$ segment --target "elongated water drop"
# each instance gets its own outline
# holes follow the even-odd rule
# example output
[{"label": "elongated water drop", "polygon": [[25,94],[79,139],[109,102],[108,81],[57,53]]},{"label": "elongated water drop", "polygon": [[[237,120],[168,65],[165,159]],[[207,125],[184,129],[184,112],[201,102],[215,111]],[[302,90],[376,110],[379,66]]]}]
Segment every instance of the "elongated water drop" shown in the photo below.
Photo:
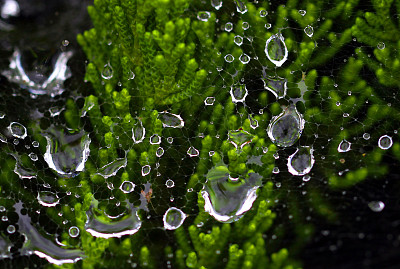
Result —
[{"label": "elongated water drop", "polygon": [[180,115],[175,114],[164,111],[159,113],[160,119],[162,121],[163,127],[177,128],[181,128],[184,127],[184,121]]},{"label": "elongated water drop", "polygon": [[237,11],[238,12],[242,14],[246,13],[248,9],[247,8],[247,7],[243,2],[242,0],[235,0],[236,7]]},{"label": "elongated water drop", "polygon": [[208,18],[209,20],[211,14],[209,13],[211,12],[205,11],[199,11],[197,14],[197,19],[201,21],[208,21]]},{"label": "elongated water drop", "polygon": [[217,10],[218,10],[222,7],[223,3],[223,1],[221,0],[211,0],[211,6],[215,8]]},{"label": "elongated water drop", "polygon": [[102,78],[108,80],[112,78],[113,76],[113,69],[110,63],[107,63],[104,67],[101,74]]},{"label": "elongated water drop", "polygon": [[17,122],[11,122],[9,126],[7,127],[11,134],[13,136],[20,139],[25,139],[27,135],[27,131],[25,127],[21,124]]},{"label": "elongated water drop", "polygon": [[393,143],[393,141],[391,137],[387,135],[384,135],[379,138],[378,145],[381,149],[386,150],[392,147]]},{"label": "elongated water drop", "polygon": [[132,138],[134,142],[134,144],[136,144],[140,143],[144,140],[146,132],[145,128],[144,128],[141,120],[138,120],[138,121],[132,129]]},{"label": "elongated water drop", "polygon": [[301,176],[308,174],[312,168],[314,164],[315,160],[313,154],[313,149],[307,146],[302,146],[296,150],[293,154],[289,156],[287,164],[288,170],[292,175]]},{"label": "elongated water drop", "polygon": [[164,227],[165,229],[170,230],[174,230],[180,227],[183,223],[186,217],[186,213],[185,215],[181,210],[175,207],[170,207],[165,213],[163,217]]},{"label": "elongated water drop", "polygon": [[130,193],[134,190],[135,186],[135,184],[130,181],[124,181],[120,186],[120,190],[125,193]]},{"label": "elongated water drop", "polygon": [[234,180],[230,177],[228,168],[224,165],[218,165],[210,170],[206,176],[207,180],[203,187],[201,194],[205,201],[204,210],[219,221],[228,223],[236,221],[242,217],[244,213],[248,211],[252,207],[253,203],[257,197],[256,191],[261,184],[261,176],[256,173],[250,173],[245,177],[234,178]]},{"label": "elongated water drop", "polygon": [[278,76],[270,77],[269,76],[262,78],[262,79],[264,83],[264,88],[269,91],[278,99],[284,98],[286,96],[287,90],[287,79],[282,78]]},{"label": "elongated water drop", "polygon": [[127,163],[127,159],[125,158],[119,158],[105,165],[99,169],[98,170],[96,173],[96,174],[100,175],[105,178],[108,178],[116,175],[118,171],[122,168],[126,167]]},{"label": "elongated water drop", "polygon": [[314,32],[313,27],[309,25],[304,28],[304,32],[305,32],[307,36],[312,37]]},{"label": "elongated water drop", "polygon": [[145,176],[149,174],[151,170],[151,166],[149,165],[144,165],[141,170],[142,177],[143,176]]},{"label": "elongated water drop", "polygon": [[237,84],[232,86],[231,87],[230,94],[232,98],[232,101],[233,103],[244,102],[248,94],[248,92],[245,84]]},{"label": "elongated water drop", "polygon": [[280,114],[272,118],[267,129],[267,132],[269,137],[273,143],[281,147],[287,147],[291,146],[299,139],[304,128],[305,123],[303,118],[301,114],[296,109],[295,105],[291,104]]},{"label": "elongated water drop", "polygon": [[38,193],[37,199],[40,205],[48,207],[53,207],[59,204],[59,198],[55,193],[48,191],[42,191]]},{"label": "elongated water drop", "polygon": [[288,56],[288,51],[282,35],[280,34],[275,34],[270,37],[266,42],[265,51],[267,58],[278,67],[282,66],[283,63],[287,60]]},{"label": "elongated water drop", "polygon": [[351,147],[351,143],[344,139],[340,142],[340,143],[337,150],[339,151],[337,152],[346,152],[350,151]]}]

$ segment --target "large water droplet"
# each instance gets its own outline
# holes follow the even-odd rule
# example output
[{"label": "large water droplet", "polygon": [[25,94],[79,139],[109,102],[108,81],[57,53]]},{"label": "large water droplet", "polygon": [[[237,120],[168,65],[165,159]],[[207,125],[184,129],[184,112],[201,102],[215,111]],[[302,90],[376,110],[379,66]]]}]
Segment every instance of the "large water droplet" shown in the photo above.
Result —
[{"label": "large water droplet", "polygon": [[340,143],[337,150],[339,151],[337,152],[346,152],[350,151],[351,147],[351,143],[344,139],[340,142]]},{"label": "large water droplet", "polygon": [[125,181],[121,184],[120,189],[121,191],[125,193],[130,193],[134,190],[135,186],[135,184],[130,181]]},{"label": "large water droplet", "polygon": [[314,32],[313,27],[309,25],[304,28],[304,32],[305,32],[307,36],[312,37]]},{"label": "large water droplet", "polygon": [[217,10],[218,10],[222,7],[223,3],[223,1],[221,0],[211,0],[211,6],[215,8]]},{"label": "large water droplet", "polygon": [[145,128],[144,128],[141,120],[138,120],[138,121],[132,129],[132,138],[135,144],[141,143],[144,140],[146,131]]},{"label": "large water droplet", "polygon": [[159,157],[163,156],[164,152],[164,149],[161,147],[159,147],[156,151],[156,156]]},{"label": "large water droplet", "polygon": [[303,16],[305,16],[306,12],[305,10],[299,10],[298,13]]},{"label": "large water droplet", "polygon": [[238,129],[240,130],[233,131],[229,131],[228,136],[228,140],[235,148],[240,150],[241,149],[246,145],[250,143],[254,137],[253,135],[242,129]]},{"label": "large water droplet", "polygon": [[180,128],[184,127],[184,121],[180,115],[175,114],[164,111],[159,113],[160,117],[161,122],[162,120],[163,127]]},{"label": "large water droplet", "polygon": [[205,201],[204,210],[219,221],[228,223],[236,221],[242,217],[244,213],[248,211],[252,207],[253,203],[257,197],[256,190],[261,184],[261,176],[256,173],[250,173],[245,177],[234,178],[235,180],[230,179],[228,168],[224,165],[220,165],[211,169],[206,176],[207,180],[201,192],[201,194]]},{"label": "large water droplet", "polygon": [[288,147],[292,145],[299,139],[304,128],[304,120],[301,114],[296,109],[295,105],[291,104],[280,114],[272,118],[267,129],[267,132],[269,137],[273,143],[281,147]]},{"label": "large water droplet", "polygon": [[27,135],[27,131],[25,127],[21,124],[17,122],[11,122],[9,126],[7,127],[10,132],[14,137],[22,139],[25,139]]},{"label": "large water droplet", "polygon": [[208,21],[208,18],[209,20],[211,14],[209,13],[211,12],[205,11],[199,11],[197,14],[197,19],[201,21]]},{"label": "large water droplet", "polygon": [[40,204],[47,207],[53,207],[59,204],[59,198],[55,193],[48,191],[42,191],[38,193],[37,199],[39,203]]},{"label": "large water droplet", "polygon": [[107,63],[104,67],[101,74],[102,78],[108,80],[112,78],[113,76],[113,69],[110,63]]},{"label": "large water droplet", "polygon": [[185,214],[179,209],[175,207],[170,207],[165,213],[163,217],[164,227],[165,229],[170,230],[174,230],[180,227],[183,223],[186,217],[186,214]]},{"label": "large water droplet", "polygon": [[133,208],[132,204],[128,204],[130,208],[130,212],[124,216],[119,220],[115,221],[110,220],[105,222],[104,218],[100,218],[96,216],[94,207],[96,207],[96,202],[94,202],[86,213],[87,216],[87,220],[85,224],[85,230],[93,236],[97,237],[106,238],[121,237],[125,235],[131,235],[136,233],[140,228],[142,223],[137,213],[137,210]]},{"label": "large water droplet", "polygon": [[84,170],[85,164],[90,152],[89,144],[90,146],[91,140],[88,134],[84,133],[83,131],[74,133],[63,133],[53,129],[53,133],[44,134],[47,141],[46,150],[44,158],[50,168],[56,172],[59,176],[66,177],[72,177],[77,176],[80,172]]},{"label": "large water droplet", "polygon": [[11,154],[14,158],[15,158],[16,162],[13,172],[18,175],[20,179],[31,179],[36,178],[36,174],[33,170],[23,167],[23,166],[20,159],[17,155]]},{"label": "large water droplet", "polygon": [[144,165],[141,170],[142,177],[143,176],[145,176],[149,174],[151,170],[151,166],[149,165]]},{"label": "large water droplet", "polygon": [[263,77],[262,79],[264,83],[264,88],[271,92],[277,99],[280,99],[285,97],[287,92],[287,79],[282,78],[278,76],[271,77],[267,76],[268,77]]},{"label": "large water droplet", "polygon": [[381,149],[386,150],[392,147],[393,143],[393,141],[391,137],[387,135],[384,135],[380,137],[378,141],[378,145]]},{"label": "large water droplet", "polygon": [[122,168],[126,167],[127,163],[127,159],[125,158],[119,158],[105,165],[99,169],[98,170],[96,174],[103,176],[104,178],[108,178],[116,175],[118,171]]},{"label": "large water droplet", "polygon": [[372,201],[368,203],[369,208],[373,211],[376,212],[380,212],[384,209],[385,205],[382,201]]},{"label": "large water droplet", "polygon": [[237,84],[232,86],[231,87],[230,94],[232,98],[232,101],[233,103],[244,102],[248,94],[248,92],[245,84]]},{"label": "large water droplet", "polygon": [[270,37],[266,42],[265,51],[267,58],[278,67],[282,66],[283,63],[287,60],[288,56],[288,51],[282,35],[280,34],[275,34]]},{"label": "large water droplet", "polygon": [[235,0],[236,7],[237,11],[238,12],[242,14],[246,13],[248,9],[247,10],[247,6],[242,2],[244,1],[239,0]]},{"label": "large water droplet", "polygon": [[289,156],[287,164],[288,170],[292,175],[301,176],[308,174],[312,168],[315,162],[313,154],[313,149],[307,146],[302,146],[296,150],[293,154]]}]

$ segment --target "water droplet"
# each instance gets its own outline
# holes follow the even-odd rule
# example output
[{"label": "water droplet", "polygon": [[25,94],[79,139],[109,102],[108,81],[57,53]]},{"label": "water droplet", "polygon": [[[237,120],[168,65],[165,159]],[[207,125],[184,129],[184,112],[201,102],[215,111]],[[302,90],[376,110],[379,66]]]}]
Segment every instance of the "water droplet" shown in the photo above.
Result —
[{"label": "water droplet", "polygon": [[278,99],[284,98],[286,96],[287,90],[287,79],[282,78],[278,76],[273,76],[275,77],[266,76],[268,77],[263,77],[262,79],[264,83],[264,88],[269,91]]},{"label": "water droplet", "polygon": [[68,234],[69,232],[70,237],[74,238],[79,236],[80,232],[79,228],[75,226],[71,226],[69,229]]},{"label": "water droplet", "polygon": [[160,112],[159,115],[161,119],[160,120],[162,121],[163,127],[180,128],[184,127],[184,121],[180,115],[174,114],[164,111],[165,112]]},{"label": "water droplet", "polygon": [[37,141],[33,141],[32,143],[33,147],[37,148],[38,146],[39,148],[39,142]]},{"label": "water droplet", "polygon": [[142,176],[145,176],[149,174],[151,170],[151,166],[150,165],[146,165],[142,167],[141,172]]},{"label": "water droplet", "polygon": [[62,46],[66,47],[67,46],[68,46],[70,42],[69,41],[65,39],[65,40],[62,41]]},{"label": "water droplet", "polygon": [[53,207],[59,204],[59,198],[55,193],[48,191],[42,191],[38,193],[37,199],[40,205],[48,207]]},{"label": "water droplet", "polygon": [[209,151],[209,155],[210,157],[214,155],[216,153],[213,151]]},{"label": "water droplet", "polygon": [[106,238],[119,238],[125,235],[131,235],[136,233],[141,227],[142,223],[137,213],[137,209],[134,209],[132,205],[128,203],[130,208],[130,212],[124,216],[119,220],[113,222],[111,218],[109,221],[105,221],[104,218],[98,218],[94,212],[95,202],[90,207],[88,211],[86,212],[87,218],[85,225],[85,230],[95,237]]},{"label": "water droplet", "polygon": [[89,135],[84,133],[83,131],[74,133],[63,133],[53,129],[53,133],[44,134],[47,141],[46,150],[44,155],[44,159],[50,168],[60,176],[67,177],[74,177],[84,170],[85,164],[90,153],[90,149],[89,146],[91,142]]},{"label": "water droplet", "polygon": [[192,146],[188,148],[187,154],[191,157],[195,157],[199,155],[199,151],[197,149]]},{"label": "water droplet", "polygon": [[228,134],[228,140],[237,150],[241,150],[245,145],[249,144],[253,140],[254,136],[246,131],[242,130],[244,129],[238,129],[240,130],[233,131],[229,131]]},{"label": "water droplet", "polygon": [[4,118],[6,115],[4,112],[0,111],[0,119],[4,119]]},{"label": "water droplet", "polygon": [[340,142],[340,143],[337,150],[339,151],[337,152],[346,152],[350,151],[351,147],[351,143],[344,139]]},{"label": "water droplet", "polygon": [[[280,172],[279,168],[278,167],[274,167],[272,171],[272,173],[277,174]],[[281,186],[276,186],[279,187]]]},{"label": "water droplet", "polygon": [[157,157],[161,157],[164,153],[164,149],[161,147],[159,147],[156,151],[156,155]]},{"label": "water droplet", "polygon": [[167,230],[174,230],[180,227],[183,223],[186,217],[186,214],[185,214],[179,209],[175,207],[170,207],[165,213],[163,217],[164,227]]},{"label": "water droplet", "polygon": [[20,159],[17,155],[11,154],[14,158],[15,158],[16,162],[13,172],[18,175],[20,179],[31,179],[36,178],[36,173],[30,169],[28,169],[22,166]]},{"label": "water droplet", "polygon": [[254,115],[250,115],[250,113],[248,117],[250,122],[250,126],[252,129],[256,129],[259,125],[258,121],[252,116]]},{"label": "water droplet", "polygon": [[280,34],[275,34],[270,37],[266,42],[265,51],[267,58],[278,67],[282,66],[283,63],[287,60],[288,56],[288,51],[282,35]]},{"label": "water droplet", "polygon": [[204,100],[204,104],[207,106],[210,106],[214,104],[215,101],[215,97],[208,97]]},{"label": "water droplet", "polygon": [[268,11],[264,10],[260,10],[259,15],[260,13],[260,17],[264,17],[268,15]]},{"label": "water droplet", "polygon": [[250,26],[248,22],[242,22],[242,26],[243,30],[247,30]]},{"label": "water droplet", "polygon": [[225,31],[230,32],[233,30],[233,24],[230,22],[229,22],[225,24]]},{"label": "water droplet", "polygon": [[385,43],[383,42],[378,42],[377,47],[378,49],[383,50],[385,47]]},{"label": "water droplet", "polygon": [[146,131],[145,128],[144,128],[141,120],[138,120],[138,121],[132,129],[132,138],[134,142],[134,144],[136,144],[140,143],[144,140]]},{"label": "water droplet", "polygon": [[313,154],[313,149],[307,146],[300,146],[302,147],[296,149],[295,153],[289,156],[287,164],[288,170],[292,175],[301,176],[308,174],[312,168],[315,162]]},{"label": "water droplet", "polygon": [[54,117],[59,116],[64,109],[65,108],[61,108],[56,106],[54,107],[50,107],[48,110],[50,114],[51,117]]},{"label": "water droplet", "polygon": [[31,153],[28,155],[32,161],[37,161],[38,160],[38,156],[34,153]]},{"label": "water droplet", "polygon": [[175,185],[174,181],[170,179],[168,179],[165,184],[167,187],[168,188],[173,188]]},{"label": "water droplet", "polygon": [[246,55],[248,54],[242,53],[244,54],[240,55],[239,60],[244,64],[245,64],[249,63],[250,59],[250,56]]},{"label": "water droplet", "polygon": [[0,133],[0,141],[4,143],[7,143],[7,139],[4,135]]},{"label": "water droplet", "polygon": [[208,18],[209,20],[211,14],[209,13],[211,12],[205,11],[199,11],[197,14],[197,19],[201,21],[208,21]]},{"label": "water droplet", "polygon": [[230,63],[234,61],[234,56],[230,54],[227,54],[224,58],[226,62]]},{"label": "water droplet", "polygon": [[248,94],[248,92],[245,84],[238,84],[231,86],[230,94],[232,98],[232,101],[233,103],[244,102]]},{"label": "water droplet", "polygon": [[235,0],[236,7],[237,11],[238,12],[242,14],[246,13],[247,11],[248,10],[246,5],[240,0]]},{"label": "water droplet", "polygon": [[267,29],[269,29],[273,26],[272,25],[271,23],[267,23],[263,26]]},{"label": "water droplet", "polygon": [[307,36],[312,37],[314,32],[313,27],[309,25],[304,28],[304,32],[305,32]]},{"label": "water droplet", "polygon": [[127,159],[125,158],[119,158],[105,165],[97,170],[96,174],[100,175],[105,178],[108,178],[116,175],[118,171],[122,168],[125,168],[127,164]]},{"label": "water droplet", "polygon": [[120,190],[125,193],[130,193],[134,190],[135,186],[135,184],[130,181],[124,181],[120,186]]},{"label": "water droplet", "polygon": [[8,129],[14,137],[21,139],[25,139],[27,135],[27,131],[25,127],[21,124],[17,122],[11,122],[9,126],[7,127]]},{"label": "water droplet", "polygon": [[376,212],[380,212],[384,209],[385,205],[382,201],[372,201],[368,203],[369,208],[373,211]]},{"label": "water droplet", "polygon": [[172,137],[168,137],[167,140],[168,143],[171,144],[173,143],[173,138]]},{"label": "water droplet", "polygon": [[222,7],[223,3],[223,1],[221,0],[211,0],[211,6],[215,8],[217,10],[218,10]]},{"label": "water droplet", "polygon": [[304,175],[302,179],[305,183],[306,182],[310,180],[312,178],[308,175]]},{"label": "water droplet", "polygon": [[306,12],[305,10],[299,10],[298,13],[303,16],[305,16]]},{"label": "water droplet", "polygon": [[304,120],[301,114],[296,109],[295,105],[291,104],[280,114],[272,118],[267,129],[267,132],[269,137],[273,143],[281,147],[287,147],[291,146],[299,139],[304,128]]},{"label": "water droplet", "polygon": [[150,144],[160,144],[161,142],[161,137],[157,134],[155,134],[151,136],[150,139]]},{"label": "water droplet", "polygon": [[[10,17],[15,17],[19,15],[20,11],[20,7],[17,1],[13,0],[5,0],[5,1],[2,7],[1,8],[1,17],[5,19],[7,19]],[[4,23],[3,21],[2,23]]]},{"label": "water droplet", "polygon": [[261,175],[254,173],[250,173],[245,177],[240,176],[236,181],[229,180],[229,171],[226,165],[219,165],[211,169],[206,176],[207,180],[202,189],[201,194],[205,201],[204,210],[219,221],[228,223],[236,221],[242,217],[244,213],[248,211],[252,206],[257,196],[256,191],[261,184]]},{"label": "water droplet", "polygon": [[11,234],[15,233],[16,229],[14,225],[10,225],[7,227],[7,231],[10,235]]},{"label": "water droplet", "polygon": [[380,137],[378,141],[378,145],[381,149],[386,150],[392,147],[393,143],[393,141],[391,137],[387,135],[384,135]]},{"label": "water droplet", "polygon": [[101,74],[102,78],[108,80],[112,78],[113,76],[113,69],[110,63],[107,63],[104,67]]},{"label": "water droplet", "polygon": [[370,134],[368,133],[364,133],[363,135],[363,139],[368,140],[370,139]]},{"label": "water droplet", "polygon": [[0,212],[5,212],[6,210],[4,206],[0,206]]},{"label": "water droplet", "polygon": [[4,222],[8,221],[8,217],[7,216],[3,216],[2,215],[1,220]]},{"label": "water droplet", "polygon": [[234,38],[234,43],[239,46],[241,46],[243,43],[243,37],[238,35],[237,34]]}]

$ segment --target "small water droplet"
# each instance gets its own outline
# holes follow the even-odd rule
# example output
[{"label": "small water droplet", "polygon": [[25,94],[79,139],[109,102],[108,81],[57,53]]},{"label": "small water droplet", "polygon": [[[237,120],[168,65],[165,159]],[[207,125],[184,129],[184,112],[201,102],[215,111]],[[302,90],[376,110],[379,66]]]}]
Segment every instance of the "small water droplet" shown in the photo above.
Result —
[{"label": "small water droplet", "polygon": [[151,136],[150,139],[150,144],[160,144],[161,142],[161,137],[157,134],[155,134]]},{"label": "small water droplet", "polygon": [[234,38],[234,43],[239,46],[241,46],[243,43],[243,37],[238,35],[237,34]]},{"label": "small water droplet", "polygon": [[168,143],[171,144],[173,143],[173,138],[172,137],[168,137],[167,140]]},{"label": "small water droplet", "polygon": [[113,69],[110,63],[107,63],[104,67],[101,74],[102,78],[108,80],[112,78],[113,76]]},{"label": "small water droplet", "polygon": [[186,217],[186,213],[185,215],[181,210],[175,207],[170,207],[165,213],[163,217],[164,227],[167,230],[174,230],[180,227],[183,223]]},{"label": "small water droplet", "polygon": [[199,155],[199,151],[195,148],[192,146],[187,150],[187,154],[191,157],[195,157]]},{"label": "small water droplet", "polygon": [[204,104],[207,106],[210,106],[214,104],[215,101],[215,97],[208,97],[204,100]]},{"label": "small water droplet", "polygon": [[164,152],[164,149],[161,147],[159,147],[156,151],[156,156],[159,157],[163,156]]},{"label": "small water droplet", "polygon": [[244,129],[238,129],[240,130],[233,131],[229,131],[228,134],[228,140],[237,150],[241,150],[245,145],[249,144],[253,140],[254,136],[248,132],[243,130]]},{"label": "small water droplet", "polygon": [[7,216],[3,216],[2,215],[1,220],[4,222],[8,221],[8,217]]},{"label": "small water droplet", "polygon": [[11,234],[15,233],[16,229],[14,225],[10,225],[7,227],[7,231],[10,235]]},{"label": "small water droplet", "polygon": [[258,121],[254,118],[254,116],[249,114],[248,118],[249,118],[250,123],[250,127],[253,129],[256,129],[259,125]]},{"label": "small water droplet", "polygon": [[287,60],[288,56],[288,51],[282,35],[280,34],[275,34],[270,37],[266,42],[265,51],[267,58],[278,67],[282,66],[283,63]]},{"label": "small water droplet", "polygon": [[278,167],[274,167],[272,171],[272,173],[277,174],[280,172],[280,171]]},{"label": "small water droplet", "polygon": [[308,174],[312,168],[314,164],[315,160],[313,154],[313,149],[307,146],[300,146],[302,147],[296,149],[295,153],[289,156],[287,164],[288,170],[292,175],[301,176]]},{"label": "small water droplet", "polygon": [[263,26],[267,29],[269,29],[273,26],[272,25],[271,23],[267,23]]},{"label": "small water droplet", "polygon": [[244,53],[241,55],[240,54],[239,60],[244,64],[245,64],[249,63],[250,59],[250,56]]},{"label": "small water droplet", "polygon": [[368,203],[369,208],[373,211],[376,212],[380,212],[384,209],[385,205],[382,201],[372,201]]},{"label": "small water droplet", "polygon": [[340,142],[340,143],[337,150],[339,151],[337,152],[346,152],[350,151],[351,147],[351,143],[344,139]]},{"label": "small water droplet", "polygon": [[218,10],[222,7],[223,3],[223,1],[221,0],[211,0],[211,6],[215,8],[217,10]]},{"label": "small water droplet", "polygon": [[306,14],[306,11],[304,10],[299,10],[298,13],[303,16],[307,15]]},{"label": "small water droplet", "polygon": [[208,21],[208,18],[209,20],[211,14],[209,13],[211,12],[205,11],[199,11],[197,14],[197,19],[201,21]]},{"label": "small water droplet", "polygon": [[0,111],[0,119],[4,119],[4,118],[6,115],[4,112]]},{"label": "small water droplet", "polygon": [[42,191],[38,193],[37,199],[40,205],[48,207],[53,207],[59,204],[59,198],[55,193],[48,191]]},{"label": "small water droplet", "polygon": [[268,11],[264,10],[260,10],[259,15],[260,13],[260,17],[264,17],[268,15]]},{"label": "small water droplet", "polygon": [[142,176],[145,176],[149,174],[151,170],[151,166],[150,165],[146,165],[142,167],[141,172]]},{"label": "small water droplet", "polygon": [[14,137],[21,139],[25,139],[27,135],[27,131],[25,127],[21,124],[17,122],[11,122],[9,126],[7,127],[8,129]]},{"label": "small water droplet", "polygon": [[306,182],[310,180],[312,178],[308,175],[304,175],[302,179],[305,183]]},{"label": "small water droplet", "polygon": [[33,147],[37,148],[38,146],[39,148],[39,142],[37,141],[33,141],[32,143]]},{"label": "small water droplet", "polygon": [[75,226],[71,226],[69,229],[68,234],[69,232],[70,237],[74,238],[79,236],[80,232],[79,228]]},{"label": "small water droplet", "polygon": [[227,54],[224,58],[226,62],[230,63],[234,61],[234,56],[231,54]]},{"label": "small water droplet", "polygon": [[386,150],[392,147],[393,143],[393,141],[391,137],[387,135],[384,135],[380,137],[378,141],[378,145],[381,149]]},{"label": "small water droplet", "polygon": [[167,187],[168,188],[173,188],[175,185],[174,181],[170,179],[168,179],[165,184]]},{"label": "small water droplet", "polygon": [[144,128],[141,120],[138,120],[138,121],[132,129],[132,138],[134,142],[134,144],[136,144],[140,143],[144,140],[146,131],[145,128]]},{"label": "small water droplet", "polygon": [[233,24],[230,22],[229,22],[225,24],[225,31],[230,32],[233,30]]},{"label": "small water droplet", "polygon": [[378,49],[383,50],[385,47],[385,43],[383,42],[378,42],[377,47]]},{"label": "small water droplet", "polygon": [[130,181],[124,181],[120,186],[120,190],[125,193],[130,193],[134,190],[135,186],[135,184]]},{"label": "small water droplet", "polygon": [[244,102],[248,94],[248,92],[245,84],[236,84],[232,86],[231,87],[230,94],[232,98],[232,101],[233,103]]},{"label": "small water droplet", "polygon": [[304,32],[305,32],[307,36],[312,37],[314,32],[313,27],[309,25],[304,28]]},{"label": "small water droplet", "polygon": [[248,22],[242,22],[242,26],[243,30],[247,30],[250,26]]},{"label": "small water droplet", "polygon": [[4,135],[0,133],[0,141],[4,143],[7,143],[7,139]]},{"label": "small water droplet", "polygon": [[238,12],[242,14],[246,13],[247,11],[248,10],[246,5],[240,0],[235,0],[236,7],[237,11]]},{"label": "small water droplet", "polygon": [[287,147],[291,146],[299,139],[304,128],[304,120],[301,114],[296,109],[295,105],[291,104],[280,114],[272,118],[267,129],[267,132],[269,137],[273,143],[281,147]]},{"label": "small water droplet", "polygon": [[66,47],[67,46],[68,46],[70,42],[69,41],[65,39],[65,40],[62,41],[62,46]]},{"label": "small water droplet", "polygon": [[363,135],[363,139],[368,140],[370,139],[370,134],[368,133],[364,133]]},{"label": "small water droplet", "polygon": [[0,212],[5,212],[6,210],[7,209],[3,206],[0,206]]}]

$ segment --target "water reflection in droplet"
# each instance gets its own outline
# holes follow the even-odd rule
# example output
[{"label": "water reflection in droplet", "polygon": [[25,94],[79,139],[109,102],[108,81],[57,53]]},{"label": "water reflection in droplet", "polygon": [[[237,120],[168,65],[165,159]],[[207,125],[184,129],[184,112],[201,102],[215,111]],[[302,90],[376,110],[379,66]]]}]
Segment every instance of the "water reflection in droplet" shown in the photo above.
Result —
[{"label": "water reflection in droplet", "polygon": [[301,146],[291,155],[289,156],[287,164],[288,170],[292,175],[301,176],[302,176],[309,173],[313,166],[315,161],[313,154],[313,149],[307,146]]},{"label": "water reflection in droplet", "polygon": [[181,210],[175,207],[170,207],[165,213],[163,217],[164,227],[167,230],[174,230],[180,227],[183,223],[186,217],[186,213],[185,215]]},{"label": "water reflection in droplet", "polygon": [[283,64],[287,59],[288,55],[288,51],[282,35],[280,34],[275,34],[270,37],[266,42],[265,48],[265,52],[268,59],[278,67],[282,66]]}]

